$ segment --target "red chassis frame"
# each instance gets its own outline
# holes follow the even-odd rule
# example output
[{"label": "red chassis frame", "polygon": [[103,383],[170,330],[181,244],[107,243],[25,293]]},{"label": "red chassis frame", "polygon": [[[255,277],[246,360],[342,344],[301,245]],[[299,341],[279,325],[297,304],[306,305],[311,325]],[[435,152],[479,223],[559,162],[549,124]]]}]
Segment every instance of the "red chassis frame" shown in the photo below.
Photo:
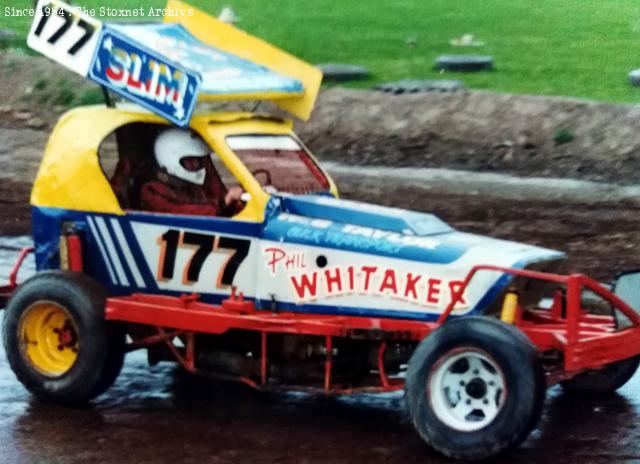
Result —
[{"label": "red chassis frame", "polygon": [[[326,354],[323,389],[287,385],[287,389],[305,390],[339,394],[362,392],[386,392],[403,389],[404,381],[400,378],[389,378],[385,372],[384,357],[388,341],[420,341],[445,322],[453,311],[457,300],[453,299],[437,321],[432,322],[398,319],[308,314],[257,310],[252,302],[245,299],[233,289],[231,296],[220,305],[206,304],[198,301],[199,297],[195,294],[178,297],[143,294],[108,298],[105,311],[107,320],[145,325],[154,328],[156,334],[133,341],[131,348],[143,347],[164,342],[180,364],[190,372],[196,372],[194,335],[198,333],[221,334],[233,329],[259,332],[261,342],[259,379],[221,375],[214,376],[245,383],[256,389],[270,389],[268,342],[269,334],[292,334],[324,337]],[[562,355],[560,368],[548,373],[547,384],[553,384],[571,377],[587,369],[598,369],[610,363],[640,355],[640,315],[604,286],[582,274],[562,275],[484,265],[472,267],[457,295],[461,295],[479,271],[496,271],[530,279],[556,283],[566,288],[566,293],[559,290],[550,309],[531,309],[517,308],[514,325],[528,337],[541,353],[554,352]],[[339,388],[332,384],[334,336],[378,342],[377,368],[379,384],[355,388]],[[614,316],[588,315],[581,306],[581,293],[586,289],[598,295],[626,316],[631,323],[630,327],[617,330]],[[25,248],[21,252],[11,273],[9,284],[0,288],[0,303],[4,304],[18,286],[17,276],[24,259],[34,248]],[[69,269],[82,272],[80,247],[72,240],[69,249]],[[185,344],[184,348],[178,347],[171,341],[179,336]]]},{"label": "red chassis frame", "polygon": [[[403,389],[403,379],[390,379],[385,372],[384,356],[388,341],[419,341],[444,323],[452,313],[456,300],[452,301],[436,322],[381,318],[323,315],[256,310],[253,304],[234,292],[219,306],[198,302],[197,294],[175,297],[139,294],[108,299],[105,313],[108,320],[135,323],[155,327],[157,334],[135,342],[140,347],[164,341],[183,367],[192,372],[197,372],[194,361],[194,335],[198,333],[221,334],[232,329],[255,331],[261,334],[260,379],[238,377],[233,379],[259,389],[268,388],[268,334],[298,334],[324,337],[326,356],[323,393],[385,392]],[[547,376],[547,383],[552,384],[569,378],[586,369],[598,369],[608,364],[640,354],[640,315],[604,286],[582,274],[562,275],[484,265],[472,267],[464,280],[460,295],[479,271],[496,271],[526,278],[553,282],[566,287],[566,298],[559,291],[550,310],[518,308],[514,325],[524,332],[540,352],[557,352],[563,354],[561,368]],[[334,336],[379,341],[377,360],[379,383],[372,386],[344,389],[332,385],[332,352]],[[631,327],[617,331],[614,316],[588,315],[581,306],[581,294],[584,289],[590,290],[607,301],[631,321]],[[178,335],[186,342],[182,351],[170,341]],[[291,389],[319,390],[305,387],[287,387]]]},{"label": "red chassis frame", "polygon": [[21,250],[17,259],[10,273],[9,278],[9,283],[4,286],[0,286],[0,307],[4,308],[9,299],[18,286],[18,275],[19,271],[27,256],[34,251],[34,247],[28,247]]}]

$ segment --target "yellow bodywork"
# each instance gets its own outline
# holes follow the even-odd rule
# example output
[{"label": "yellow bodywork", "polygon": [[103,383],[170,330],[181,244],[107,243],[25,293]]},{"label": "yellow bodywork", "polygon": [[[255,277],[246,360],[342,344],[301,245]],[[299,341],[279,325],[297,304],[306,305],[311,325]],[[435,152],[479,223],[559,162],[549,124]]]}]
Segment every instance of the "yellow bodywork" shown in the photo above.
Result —
[{"label": "yellow bodywork", "polygon": [[[31,204],[35,206],[123,215],[123,211],[99,163],[98,149],[103,140],[120,126],[137,122],[169,125],[165,119],[136,107],[110,108],[103,106],[89,106],[71,110],[60,119],[49,139],[32,191]],[[228,147],[224,139],[229,135],[242,134],[264,134],[289,135],[297,139],[292,130],[292,122],[261,117],[250,113],[229,113],[198,114],[191,119],[191,128],[205,140],[251,197],[246,206],[234,219],[254,221],[262,221],[269,196],[237,156]],[[330,183],[330,191],[337,196],[337,189],[328,174],[323,171]]]}]

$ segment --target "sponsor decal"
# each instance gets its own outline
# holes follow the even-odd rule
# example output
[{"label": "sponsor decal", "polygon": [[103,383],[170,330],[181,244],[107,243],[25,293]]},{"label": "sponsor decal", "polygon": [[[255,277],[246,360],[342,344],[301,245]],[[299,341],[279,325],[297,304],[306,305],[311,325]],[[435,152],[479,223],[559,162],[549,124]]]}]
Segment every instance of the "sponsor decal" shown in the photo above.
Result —
[{"label": "sponsor decal", "polygon": [[305,251],[289,251],[281,247],[271,246],[263,249],[264,263],[272,276],[279,276],[287,280],[296,302],[300,304],[321,299],[358,294],[391,298],[430,308],[442,308],[449,304],[452,299],[458,299],[455,309],[464,309],[469,307],[464,295],[460,293],[464,281],[446,279],[439,276],[413,271],[402,271],[391,267],[374,265],[360,264],[336,266],[311,270],[310,261]]},{"label": "sponsor decal", "polygon": [[162,116],[179,126],[187,126],[196,103],[201,80],[200,75],[186,70],[183,66],[168,61],[161,55],[137,45],[106,26],[102,32],[97,50],[89,75],[91,79],[121,95]]},{"label": "sponsor decal", "polygon": [[402,271],[386,267],[370,265],[351,265],[349,266],[340,266],[296,274],[288,275],[297,302],[302,303],[322,298],[328,298],[354,294],[378,296],[398,299],[421,306],[435,308],[441,308],[447,305],[453,299],[459,299],[455,309],[462,309],[469,307],[463,295],[459,295],[463,282],[459,280],[448,280],[441,278],[408,271]]},{"label": "sponsor decal", "polygon": [[405,247],[416,247],[428,250],[434,250],[442,244],[439,240],[429,237],[409,235],[367,227],[348,224],[335,224],[330,220],[308,218],[289,214],[280,214],[277,219],[293,224],[285,232],[287,238],[295,240],[302,240],[318,244],[327,244],[343,248],[352,248],[357,250],[390,253],[396,253]]},{"label": "sponsor decal", "polygon": [[332,221],[323,219],[308,218],[303,216],[294,215],[283,213],[278,216],[279,220],[285,221],[291,223],[298,224],[302,224],[306,225],[320,229],[326,229],[330,227],[333,223]]},{"label": "sponsor decal", "polygon": [[287,253],[284,249],[276,247],[267,247],[264,251],[267,257],[266,260],[266,264],[272,275],[276,275],[280,269],[289,272],[297,270],[303,270],[307,268],[307,260],[305,252],[291,252]]},{"label": "sponsor decal", "polygon": [[385,240],[401,246],[413,246],[431,250],[436,249],[441,242],[432,238],[401,234],[396,232],[392,232],[354,225],[347,224],[342,227],[341,233],[370,238],[376,240]]}]

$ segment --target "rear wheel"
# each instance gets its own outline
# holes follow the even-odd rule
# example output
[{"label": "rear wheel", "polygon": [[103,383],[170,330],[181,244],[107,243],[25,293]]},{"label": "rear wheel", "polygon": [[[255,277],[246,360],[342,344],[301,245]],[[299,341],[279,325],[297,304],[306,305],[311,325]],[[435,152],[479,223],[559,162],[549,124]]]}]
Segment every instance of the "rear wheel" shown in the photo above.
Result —
[{"label": "rear wheel", "polygon": [[563,389],[570,391],[591,394],[608,394],[614,392],[628,382],[633,376],[637,370],[640,361],[640,357],[634,357],[607,365],[599,370],[591,370],[580,374],[562,383]]},{"label": "rear wheel", "polygon": [[87,402],[103,392],[114,382],[122,367],[124,356],[125,333],[120,326],[106,321],[104,317],[105,293],[95,281],[81,274],[61,271],[42,272],[21,285],[8,303],[4,319],[3,340],[9,363],[17,377],[34,395],[45,401],[66,404]]},{"label": "rear wheel", "polygon": [[537,424],[541,415],[546,385],[537,352],[528,339],[518,330],[497,320],[481,317],[465,317],[448,322],[428,336],[417,348],[409,363],[405,389],[409,413],[414,426],[425,441],[444,455],[460,459],[481,459],[493,456],[522,442]]}]

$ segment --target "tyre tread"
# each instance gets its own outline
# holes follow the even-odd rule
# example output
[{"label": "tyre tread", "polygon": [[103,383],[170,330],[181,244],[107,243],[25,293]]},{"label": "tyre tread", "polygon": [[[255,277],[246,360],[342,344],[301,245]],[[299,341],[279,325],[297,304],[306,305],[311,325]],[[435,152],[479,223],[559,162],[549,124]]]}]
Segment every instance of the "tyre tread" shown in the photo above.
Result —
[{"label": "tyre tread", "polygon": [[[41,401],[62,404],[84,404],[105,391],[115,380],[121,370],[124,358],[125,332],[115,324],[104,320],[104,305],[107,295],[103,287],[93,279],[83,274],[57,270],[41,272],[30,278],[18,288],[7,304],[2,333],[3,340],[8,361],[19,381]],[[86,355],[80,366],[59,378],[51,379],[39,374],[25,362],[18,347],[17,332],[22,311],[36,300],[65,300],[67,309],[84,324],[85,338],[91,340],[90,345],[83,345]]]}]

